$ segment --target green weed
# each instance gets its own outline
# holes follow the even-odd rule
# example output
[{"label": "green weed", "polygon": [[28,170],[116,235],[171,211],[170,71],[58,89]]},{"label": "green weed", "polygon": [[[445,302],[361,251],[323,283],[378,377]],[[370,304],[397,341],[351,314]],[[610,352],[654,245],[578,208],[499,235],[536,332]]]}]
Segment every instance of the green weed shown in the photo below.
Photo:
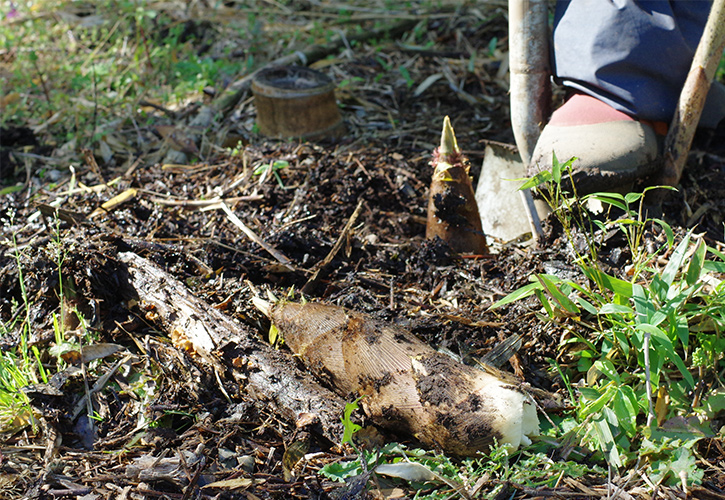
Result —
[{"label": "green weed", "polygon": [[[660,481],[679,484],[684,475],[690,483],[699,481],[703,475],[695,469],[692,448],[699,439],[714,434],[707,424],[714,415],[708,397],[719,397],[717,392],[706,395],[705,388],[722,387],[724,310],[725,286],[709,272],[724,270],[725,256],[691,233],[684,235],[676,245],[672,230],[664,221],[646,217],[640,208],[644,193],[617,194],[601,193],[581,197],[564,192],[561,175],[571,168],[572,160],[562,164],[555,157],[552,172],[543,172],[525,183],[525,187],[537,187],[550,204],[566,235],[573,241],[576,228],[586,239],[586,252],[577,252],[574,260],[585,279],[577,281],[546,274],[532,275],[530,284],[517,290],[494,304],[494,308],[534,295],[540,300],[547,320],[565,325],[572,334],[561,346],[561,357],[572,357],[577,363],[567,372],[556,366],[569,388],[575,408],[569,424],[570,432],[578,436],[584,444],[598,450],[609,464],[617,468],[627,468],[643,462]],[[631,256],[624,274],[614,276],[604,271],[599,261],[600,243],[595,238],[596,230],[621,232],[626,239]],[[612,220],[597,220],[585,208],[595,201],[617,208],[624,215]],[[655,226],[660,227],[666,241],[652,252],[644,250],[644,233]],[[669,257],[665,266],[659,265],[656,258]]]},{"label": "green weed", "polygon": [[321,475],[341,483],[363,475],[368,471],[386,476],[416,491],[414,499],[437,500],[453,498],[492,498],[501,493],[509,482],[532,488],[554,487],[563,475],[575,479],[590,474],[602,475],[604,471],[600,467],[581,464],[570,460],[555,460],[550,457],[550,450],[523,450],[512,453],[509,446],[492,446],[486,456],[456,460],[443,455],[420,449],[410,449],[398,443],[389,443],[376,451],[362,450],[356,460],[329,463],[321,469]]},{"label": "green weed", "polygon": [[[415,499],[434,500],[452,498],[482,498],[484,483],[487,488],[487,498],[500,494],[507,483],[514,483],[532,488],[553,487],[564,477],[580,478],[588,474],[604,475],[604,470],[594,465],[587,465],[570,460],[554,460],[554,449],[546,439],[526,449],[513,451],[509,445],[499,445],[495,443],[480,457],[460,460],[421,449],[410,449],[398,443],[388,443],[378,449],[356,446],[354,437],[362,428],[351,420],[353,412],[359,409],[358,402],[363,398],[359,398],[345,406],[344,414],[341,418],[344,429],[343,443],[349,443],[357,454],[357,459],[330,463],[321,468],[321,475],[336,481],[346,482],[365,477],[370,472],[385,476],[408,486],[416,491]],[[544,434],[556,433],[554,428],[544,429]]]},{"label": "green weed", "polygon": [[[15,232],[9,229],[9,246],[14,255],[18,273],[18,285],[21,303],[16,299],[13,303],[10,320],[0,324],[0,337],[17,335],[18,341],[15,346],[7,349],[0,353],[0,432],[7,431],[14,432],[28,425],[35,427],[36,423],[28,396],[22,389],[38,383],[48,384],[51,369],[42,362],[50,355],[56,358],[55,371],[60,371],[68,365],[63,359],[63,355],[70,351],[80,351],[81,347],[92,342],[93,338],[89,333],[83,315],[75,308],[69,311],[65,299],[73,286],[64,277],[64,264],[68,250],[60,234],[59,221],[55,218],[52,232],[51,247],[52,257],[57,270],[59,286],[57,291],[60,307],[59,313],[52,313],[52,321],[55,344],[47,348],[29,344],[32,325],[30,316],[31,304],[25,284],[25,276],[23,255],[17,243]],[[79,325],[78,331],[81,335],[72,335],[66,328],[67,316],[74,316]],[[11,211],[8,215],[9,227],[14,227],[15,214]]]},{"label": "green weed", "polygon": [[341,419],[344,429],[342,443],[352,443],[352,438],[355,433],[361,430],[361,426],[352,422],[351,417],[352,413],[359,408],[358,402],[362,398],[358,398],[351,403],[347,403],[345,406],[344,413]]},{"label": "green weed", "polygon": [[[40,359],[40,353],[36,346],[29,346],[30,326],[30,301],[25,285],[22,254],[17,244],[15,231],[10,230],[10,243],[18,270],[18,281],[22,303],[13,300],[13,309],[11,319],[6,323],[0,323],[0,337],[18,334],[19,342],[16,348],[7,349],[0,353],[0,432],[16,430],[30,424],[35,428],[36,422],[30,404],[29,397],[21,390],[29,385],[41,382],[47,383],[48,377]],[[14,226],[15,218],[15,213],[11,211],[7,214],[10,228]]]}]

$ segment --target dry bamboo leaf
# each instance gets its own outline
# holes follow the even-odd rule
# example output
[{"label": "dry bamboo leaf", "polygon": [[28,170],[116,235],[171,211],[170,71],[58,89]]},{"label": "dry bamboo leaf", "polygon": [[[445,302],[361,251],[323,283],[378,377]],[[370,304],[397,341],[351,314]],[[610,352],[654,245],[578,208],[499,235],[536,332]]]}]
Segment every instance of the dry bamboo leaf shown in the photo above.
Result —
[{"label": "dry bamboo leaf", "polygon": [[436,73],[431,75],[425,79],[422,83],[418,85],[414,92],[414,96],[418,97],[424,93],[427,89],[440,79],[444,77],[443,73]]},{"label": "dry bamboo leaf", "polygon": [[375,468],[375,472],[382,475],[403,479],[410,482],[423,482],[436,480],[438,477],[433,471],[421,464],[413,462],[400,462],[392,464],[381,464]]},{"label": "dry bamboo leaf", "polygon": [[4,109],[7,106],[15,103],[21,100],[21,95],[16,92],[12,92],[0,97],[0,110]]},{"label": "dry bamboo leaf", "polygon": [[199,151],[194,139],[187,133],[179,127],[168,125],[160,125],[155,127],[155,129],[167,142],[172,149],[181,152],[189,154],[198,155]]},{"label": "dry bamboo leaf", "polygon": [[110,356],[123,349],[123,346],[111,343],[99,343],[82,347],[80,351],[69,351],[60,355],[67,363],[72,364],[89,363],[94,360],[104,358]]},{"label": "dry bamboo leaf", "polygon": [[254,480],[250,478],[242,477],[237,478],[217,481],[201,486],[205,489],[212,488],[219,488],[228,490],[243,489],[247,488],[254,484]]}]

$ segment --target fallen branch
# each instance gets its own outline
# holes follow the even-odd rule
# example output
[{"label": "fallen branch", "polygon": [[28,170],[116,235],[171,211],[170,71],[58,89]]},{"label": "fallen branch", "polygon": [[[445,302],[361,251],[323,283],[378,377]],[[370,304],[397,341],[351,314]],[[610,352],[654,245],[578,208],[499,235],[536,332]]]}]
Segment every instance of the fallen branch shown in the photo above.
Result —
[{"label": "fallen branch", "polygon": [[274,349],[258,338],[257,332],[235,322],[208,304],[192,295],[185,286],[152,262],[133,253],[127,252],[119,254],[119,260],[126,266],[128,283],[129,297],[143,304],[143,308],[148,311],[155,324],[175,340],[175,344],[195,353],[198,359],[217,372],[228,370],[244,385],[244,390],[259,400],[272,404],[276,413],[291,421],[296,421],[303,412],[318,415],[323,436],[337,443],[342,435],[340,420],[344,407],[344,400],[321,386],[307,373],[300,370],[292,357]]},{"label": "fallen branch", "polygon": [[224,204],[251,201],[258,201],[263,199],[263,195],[247,195],[245,196],[241,196],[226,198],[215,198],[208,200],[191,200],[169,199],[165,199],[157,197],[150,197],[149,200],[160,205],[179,207],[183,209],[187,209],[192,210],[208,208],[220,208],[215,206],[223,202]]}]

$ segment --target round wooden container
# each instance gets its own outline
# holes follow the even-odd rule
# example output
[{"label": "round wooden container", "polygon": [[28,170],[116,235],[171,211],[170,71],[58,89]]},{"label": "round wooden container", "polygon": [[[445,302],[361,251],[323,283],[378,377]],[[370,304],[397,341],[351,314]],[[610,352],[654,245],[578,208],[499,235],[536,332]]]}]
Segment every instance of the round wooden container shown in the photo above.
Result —
[{"label": "round wooden container", "polygon": [[309,68],[297,66],[272,67],[261,71],[253,79],[251,88],[254,95],[257,112],[257,122],[260,132],[268,137],[314,139],[340,137],[345,131],[344,124],[335,100],[333,83],[327,75]]}]

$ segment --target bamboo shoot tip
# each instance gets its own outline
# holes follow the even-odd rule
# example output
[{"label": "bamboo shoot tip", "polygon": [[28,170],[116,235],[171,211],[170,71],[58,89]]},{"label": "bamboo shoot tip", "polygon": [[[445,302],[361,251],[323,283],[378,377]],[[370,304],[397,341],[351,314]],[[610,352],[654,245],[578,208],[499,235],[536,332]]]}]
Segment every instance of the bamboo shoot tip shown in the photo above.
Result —
[{"label": "bamboo shoot tip", "polygon": [[452,125],[448,116],[445,116],[443,123],[439,153],[445,155],[460,152]]}]

